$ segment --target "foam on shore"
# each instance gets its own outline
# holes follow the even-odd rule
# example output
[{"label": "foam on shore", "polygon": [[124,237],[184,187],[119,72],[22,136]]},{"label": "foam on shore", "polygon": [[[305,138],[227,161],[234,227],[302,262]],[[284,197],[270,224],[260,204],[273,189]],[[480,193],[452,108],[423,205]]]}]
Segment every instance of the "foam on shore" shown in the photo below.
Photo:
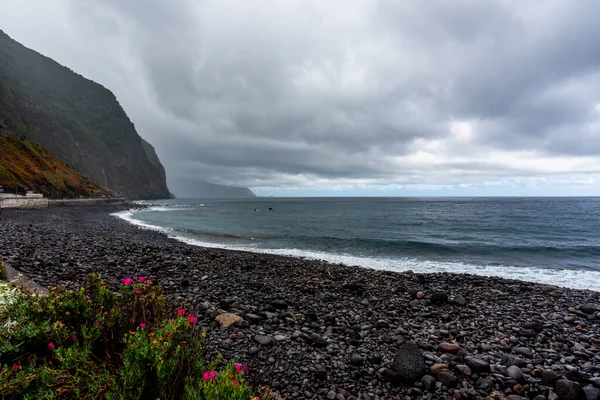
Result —
[{"label": "foam on shore", "polygon": [[240,251],[245,251],[264,254],[289,256],[317,260],[321,260],[336,264],[342,264],[367,268],[400,272],[411,270],[418,273],[460,273],[484,276],[499,277],[524,281],[555,285],[575,289],[586,289],[600,292],[600,272],[592,271],[497,265],[489,266],[457,262],[432,261],[410,258],[394,259],[386,258],[364,257],[296,249],[271,249],[248,245],[234,245],[208,242],[185,236],[169,228],[153,225],[134,218],[134,211],[130,210],[111,214],[143,229],[149,229],[164,233],[169,237],[190,245],[201,247]]}]

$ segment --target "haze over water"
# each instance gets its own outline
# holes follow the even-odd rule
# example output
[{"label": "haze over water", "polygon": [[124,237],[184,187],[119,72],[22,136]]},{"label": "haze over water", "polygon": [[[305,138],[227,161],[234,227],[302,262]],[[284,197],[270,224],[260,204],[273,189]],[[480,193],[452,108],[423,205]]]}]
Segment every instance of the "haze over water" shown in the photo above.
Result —
[{"label": "haze over water", "polygon": [[191,244],[214,247],[307,257],[373,268],[399,271],[468,273],[511,278],[585,289],[600,290],[600,237],[597,230],[600,225],[600,198],[260,198],[247,200],[174,200],[158,202],[148,209],[120,213],[121,217],[139,225],[168,231],[170,235]]}]

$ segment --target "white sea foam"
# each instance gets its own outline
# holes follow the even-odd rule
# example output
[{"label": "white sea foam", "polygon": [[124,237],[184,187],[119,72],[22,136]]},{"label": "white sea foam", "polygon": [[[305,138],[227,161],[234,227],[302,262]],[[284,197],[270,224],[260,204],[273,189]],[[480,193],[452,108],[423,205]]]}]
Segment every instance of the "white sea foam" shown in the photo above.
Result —
[{"label": "white sea foam", "polygon": [[397,259],[369,257],[364,257],[296,249],[268,249],[256,247],[252,245],[233,245],[208,242],[176,234],[172,229],[149,224],[133,218],[134,213],[130,210],[112,214],[144,229],[150,229],[165,233],[169,237],[193,246],[252,252],[257,253],[298,257],[348,265],[353,265],[380,270],[387,270],[400,272],[410,270],[421,273],[436,273],[440,272],[453,273],[461,273],[485,276],[493,276],[524,281],[543,283],[577,289],[584,289],[600,291],[600,272],[580,270],[550,269],[546,268],[513,266],[488,266],[457,262],[432,261],[409,258]]}]

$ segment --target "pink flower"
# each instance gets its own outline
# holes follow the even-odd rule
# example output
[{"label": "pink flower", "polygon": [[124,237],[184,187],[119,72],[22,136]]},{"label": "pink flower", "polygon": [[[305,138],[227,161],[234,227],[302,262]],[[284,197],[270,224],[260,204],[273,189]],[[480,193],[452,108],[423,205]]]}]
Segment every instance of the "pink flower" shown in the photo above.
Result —
[{"label": "pink flower", "polygon": [[189,317],[188,315],[188,320],[190,324],[195,324],[197,322],[197,318],[194,316],[190,315]]},{"label": "pink flower", "polygon": [[121,280],[124,285],[129,285],[133,283],[133,280],[130,278],[125,278]]},{"label": "pink flower", "polygon": [[77,340],[77,336],[75,335],[73,335],[72,338],[72,340]]},{"label": "pink flower", "polygon": [[135,294],[138,295],[142,293],[141,290],[135,290]]},{"label": "pink flower", "polygon": [[172,338],[172,334],[170,333],[168,333],[167,336],[168,339],[171,339]]},{"label": "pink flower", "polygon": [[143,282],[147,279],[143,276],[140,276],[139,278],[139,282]]},{"label": "pink flower", "polygon": [[246,373],[248,371],[247,367],[242,364],[236,364],[235,367],[235,371],[238,372]]},{"label": "pink flower", "polygon": [[141,323],[140,322],[139,327],[143,329],[146,328],[146,324],[145,323]]},{"label": "pink flower", "polygon": [[184,315],[185,313],[186,312],[182,309],[178,309],[178,312],[177,310],[178,315]]},{"label": "pink flower", "polygon": [[19,364],[17,364],[13,366],[12,369],[14,371],[16,371],[20,369],[21,367],[21,365]]},{"label": "pink flower", "polygon": [[214,370],[210,372],[204,372],[203,374],[203,378],[205,381],[213,379],[216,377],[216,373]]},{"label": "pink flower", "polygon": [[53,342],[51,342],[48,344],[48,348],[51,350],[53,350],[55,348],[55,344],[54,346]]}]

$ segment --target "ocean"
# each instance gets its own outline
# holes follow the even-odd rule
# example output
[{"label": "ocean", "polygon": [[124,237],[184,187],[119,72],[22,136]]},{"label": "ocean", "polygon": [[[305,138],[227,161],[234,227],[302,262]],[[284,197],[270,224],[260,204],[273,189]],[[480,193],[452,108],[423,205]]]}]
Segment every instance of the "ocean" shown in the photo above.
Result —
[{"label": "ocean", "polygon": [[259,198],[227,200],[171,200],[140,203],[152,206],[146,209],[121,212],[116,215],[141,227],[163,231],[170,236],[192,245],[296,256],[370,268],[398,271],[466,273],[500,277],[600,291],[600,198]]}]

